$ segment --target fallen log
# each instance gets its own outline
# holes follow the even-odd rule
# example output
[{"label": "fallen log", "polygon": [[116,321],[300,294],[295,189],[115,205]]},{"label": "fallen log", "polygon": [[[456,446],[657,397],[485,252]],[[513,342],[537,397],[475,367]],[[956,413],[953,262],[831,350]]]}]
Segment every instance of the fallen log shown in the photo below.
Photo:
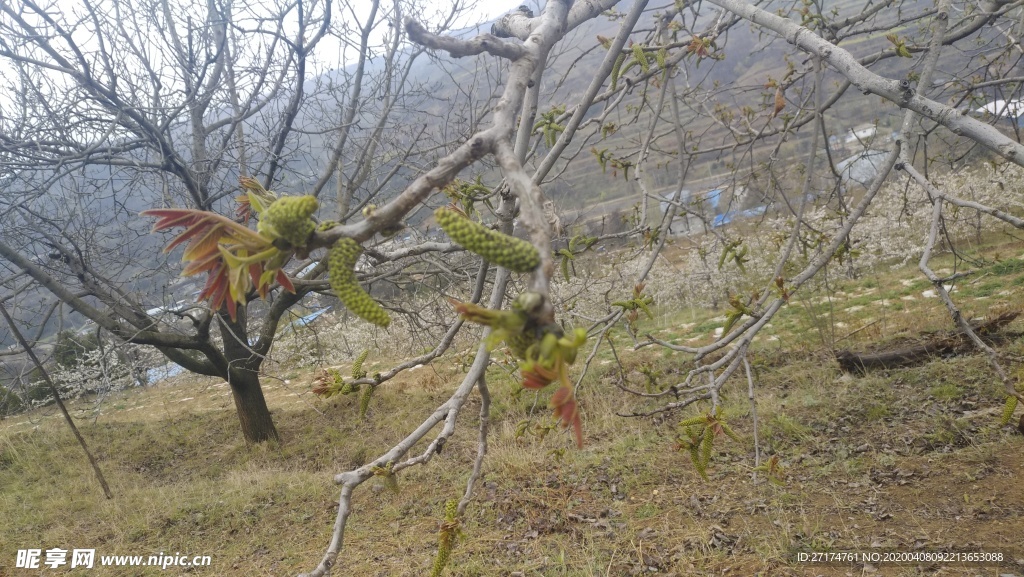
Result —
[{"label": "fallen log", "polygon": [[[945,331],[932,335],[922,342],[913,346],[872,352],[855,352],[847,350],[834,351],[836,359],[843,371],[854,373],[863,373],[871,370],[886,369],[910,366],[922,363],[936,356],[947,356],[966,353],[974,348],[974,344],[961,329],[956,331]],[[971,327],[981,339],[990,345],[997,345],[1017,335],[1009,335],[998,332],[1020,315],[1019,311],[1004,313],[992,319],[972,322]]]}]

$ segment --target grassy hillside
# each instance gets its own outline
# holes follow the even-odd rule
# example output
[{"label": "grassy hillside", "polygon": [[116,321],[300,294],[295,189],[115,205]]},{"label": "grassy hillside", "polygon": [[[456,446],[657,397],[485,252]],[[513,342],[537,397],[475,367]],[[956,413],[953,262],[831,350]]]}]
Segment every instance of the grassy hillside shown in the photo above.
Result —
[{"label": "grassy hillside", "polygon": [[[914,269],[883,269],[824,292],[799,294],[758,339],[754,355],[761,450],[782,460],[781,486],[754,475],[753,430],[745,378],[738,376],[726,388],[726,415],[743,440],[717,442],[707,482],[700,479],[687,455],[674,449],[678,415],[627,420],[614,414],[644,407],[622,396],[615,384],[621,376],[641,387],[646,376],[669,381],[685,370],[677,358],[649,348],[633,351],[625,334],[614,336],[622,371],[603,350],[582,389],[586,446],[579,451],[561,430],[543,434],[549,418],[545,397],[517,393],[514,378],[498,365],[488,373],[494,403],[490,454],[447,575],[487,575],[995,575],[1024,573],[1024,490],[1024,438],[1011,426],[997,426],[1004,393],[981,355],[938,358],[919,366],[858,376],[841,373],[827,350],[833,346],[861,350],[951,327],[944,310]],[[280,366],[265,388],[284,442],[279,445],[243,446],[226,384],[187,376],[141,390],[73,402],[73,412],[109,481],[116,498],[104,500],[78,447],[52,407],[6,420],[0,424],[0,575],[81,574],[86,570],[14,570],[17,549],[94,548],[99,555],[209,554],[212,566],[193,568],[93,568],[89,575],[292,575],[312,568],[321,556],[334,522],[337,493],[331,475],[366,462],[394,443],[447,396],[461,376],[452,354],[381,387],[365,420],[358,418],[357,399],[346,397],[323,402],[309,394],[310,371]],[[478,397],[463,411],[459,431],[430,465],[401,473],[397,494],[372,481],[357,490],[339,575],[428,575],[445,499],[461,496],[476,447]],[[918,566],[813,566],[794,563],[792,551],[880,550],[946,546],[1013,550],[1013,558],[998,567]],[[958,286],[954,295],[971,317],[1017,308],[1024,290],[1024,243],[994,239],[976,253],[991,263]],[[657,310],[655,320],[640,321],[640,330],[675,342],[706,343],[726,321],[719,310]],[[1001,349],[1014,358],[1024,357],[1024,340],[1016,336]],[[526,434],[517,437],[517,424],[531,418]],[[1024,321],[1015,321],[1009,332],[1024,331]],[[952,268],[947,256],[935,268]]]}]

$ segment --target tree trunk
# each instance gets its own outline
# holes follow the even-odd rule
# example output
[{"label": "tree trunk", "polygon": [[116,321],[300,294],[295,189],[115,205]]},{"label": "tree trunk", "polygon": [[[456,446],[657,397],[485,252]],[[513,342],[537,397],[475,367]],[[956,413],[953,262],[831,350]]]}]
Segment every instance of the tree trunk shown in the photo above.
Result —
[{"label": "tree trunk", "polygon": [[259,443],[271,440],[280,440],[265,400],[258,374],[253,371],[233,370],[230,376],[229,382],[232,392],[243,435],[247,443]]},{"label": "tree trunk", "polygon": [[280,440],[275,427],[262,390],[258,372],[262,359],[251,351],[247,343],[246,312],[244,306],[238,309],[238,321],[232,321],[228,315],[220,312],[220,325],[224,348],[225,357],[228,362],[227,380],[231,389],[242,431],[247,443],[260,443],[271,440]]}]

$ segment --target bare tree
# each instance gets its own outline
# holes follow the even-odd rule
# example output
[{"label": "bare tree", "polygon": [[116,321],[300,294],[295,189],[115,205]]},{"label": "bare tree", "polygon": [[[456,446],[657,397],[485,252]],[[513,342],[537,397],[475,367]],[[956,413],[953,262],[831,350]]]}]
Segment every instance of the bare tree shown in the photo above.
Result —
[{"label": "bare tree", "polygon": [[[10,74],[4,94],[0,147],[5,188],[2,201],[6,217],[0,251],[7,267],[34,280],[20,314],[27,323],[40,321],[29,312],[34,299],[50,306],[57,300],[121,340],[154,347],[189,371],[229,381],[245,438],[249,443],[278,438],[260,386],[259,371],[272,347],[282,315],[309,293],[326,288],[326,283],[294,279],[294,292],[273,290],[269,304],[246,305],[256,294],[241,299],[238,313],[179,304],[184,287],[168,288],[175,276],[172,264],[157,256],[160,240],[146,233],[152,222],[138,217],[140,211],[163,206],[235,214],[239,177],[256,177],[269,190],[311,190],[337,211],[340,223],[371,204],[413,165],[433,157],[446,136],[440,131],[403,123],[401,116],[436,105],[428,91],[410,75],[422,50],[409,53],[395,22],[403,8],[397,3],[383,9],[377,1],[362,22],[351,18],[355,6],[324,1],[252,6],[215,1],[200,5],[156,1],[147,5],[111,2],[64,5],[19,2],[0,5],[0,57]],[[316,47],[328,42],[345,46],[347,68],[332,70],[317,56]],[[437,30],[449,26],[463,9],[458,5],[438,17]],[[354,30],[360,41],[348,44]]]}]

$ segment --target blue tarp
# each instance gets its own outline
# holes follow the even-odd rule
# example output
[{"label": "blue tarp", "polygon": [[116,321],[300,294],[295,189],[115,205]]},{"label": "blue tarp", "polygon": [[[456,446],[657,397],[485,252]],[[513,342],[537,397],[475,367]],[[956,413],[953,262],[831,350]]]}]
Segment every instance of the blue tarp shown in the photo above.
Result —
[{"label": "blue tarp", "polygon": [[723,189],[719,188],[710,191],[706,193],[705,198],[706,201],[712,209],[717,209],[721,196]]},{"label": "blue tarp", "polygon": [[186,369],[172,362],[160,367],[148,369],[146,372],[146,382],[149,384],[153,384],[166,379],[183,373]]},{"label": "blue tarp", "polygon": [[748,218],[760,216],[764,214],[766,210],[766,206],[761,206],[741,211],[732,211],[716,216],[713,222],[713,227],[717,227],[725,225],[738,218]]},{"label": "blue tarp", "polygon": [[313,322],[317,318],[323,314],[330,310],[331,307],[326,307],[296,320],[291,324],[305,326]]},{"label": "blue tarp", "polygon": [[329,311],[333,307],[325,307],[327,308],[320,309],[293,321],[284,329],[282,334],[288,334],[297,327],[302,327],[307,326],[314,322],[318,317]]}]

